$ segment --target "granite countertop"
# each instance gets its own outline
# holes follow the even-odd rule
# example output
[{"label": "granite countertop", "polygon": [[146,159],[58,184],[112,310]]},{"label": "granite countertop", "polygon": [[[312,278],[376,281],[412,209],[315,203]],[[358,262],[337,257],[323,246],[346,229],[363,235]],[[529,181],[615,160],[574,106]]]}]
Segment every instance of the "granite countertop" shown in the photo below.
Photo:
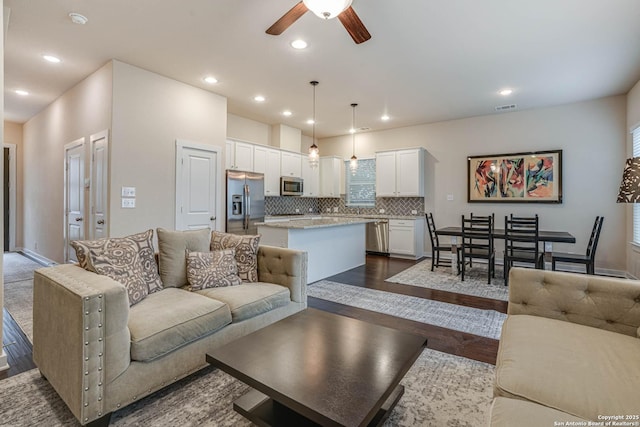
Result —
[{"label": "granite countertop", "polygon": [[284,221],[276,222],[258,223],[255,225],[275,228],[292,229],[305,229],[316,228],[331,227],[358,224],[364,224],[372,221],[373,220],[360,217],[324,217],[313,219],[309,218],[303,219],[298,219],[294,221]]},{"label": "granite countertop", "polygon": [[315,218],[353,218],[376,219],[401,219],[412,220],[424,218],[424,215],[399,215],[377,214],[351,214],[329,213],[319,213],[313,214],[298,215],[294,214],[287,216],[283,215],[273,216],[268,215],[264,218],[271,221],[278,220],[284,221],[293,220],[303,220]]}]

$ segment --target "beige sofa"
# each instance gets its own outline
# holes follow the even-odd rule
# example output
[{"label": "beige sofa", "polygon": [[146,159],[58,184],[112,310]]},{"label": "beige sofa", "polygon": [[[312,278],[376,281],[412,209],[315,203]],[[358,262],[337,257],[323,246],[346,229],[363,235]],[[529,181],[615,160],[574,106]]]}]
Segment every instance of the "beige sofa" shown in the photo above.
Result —
[{"label": "beige sofa", "polygon": [[205,355],[208,351],[306,308],[307,252],[260,245],[258,252],[258,282],[223,288],[211,288],[193,292],[178,288],[167,288],[149,295],[142,301],[130,307],[125,288],[117,282],[74,265],[61,265],[37,270],[34,279],[34,336],[33,357],[36,365],[82,424],[108,424],[111,413],[206,366]]},{"label": "beige sofa", "polygon": [[510,286],[508,316],[503,326],[497,361],[493,404],[491,412],[491,426],[529,426],[588,425],[588,421],[605,423],[612,420],[604,417],[623,416],[616,421],[640,422],[640,294],[640,282],[580,274],[554,272],[530,269],[514,268],[510,274]]}]

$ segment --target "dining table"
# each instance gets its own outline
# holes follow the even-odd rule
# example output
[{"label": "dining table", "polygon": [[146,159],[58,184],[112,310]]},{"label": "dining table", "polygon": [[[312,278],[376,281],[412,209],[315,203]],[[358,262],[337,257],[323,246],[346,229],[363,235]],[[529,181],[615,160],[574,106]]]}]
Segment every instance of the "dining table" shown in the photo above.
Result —
[{"label": "dining table", "polygon": [[[571,233],[564,231],[553,231],[539,230],[538,234],[539,236],[539,240],[544,242],[567,243],[576,243],[576,238]],[[462,227],[458,226],[449,226],[437,229],[436,230],[436,234],[440,236],[462,237]],[[495,239],[505,239],[505,229],[494,228],[493,233]]]}]

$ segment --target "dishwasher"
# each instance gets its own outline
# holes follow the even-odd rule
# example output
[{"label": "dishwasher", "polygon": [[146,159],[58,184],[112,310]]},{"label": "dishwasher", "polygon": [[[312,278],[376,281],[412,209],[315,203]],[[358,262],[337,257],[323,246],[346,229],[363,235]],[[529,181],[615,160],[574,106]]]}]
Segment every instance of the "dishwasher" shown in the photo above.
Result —
[{"label": "dishwasher", "polygon": [[386,219],[380,219],[366,224],[366,253],[389,254],[389,221]]}]

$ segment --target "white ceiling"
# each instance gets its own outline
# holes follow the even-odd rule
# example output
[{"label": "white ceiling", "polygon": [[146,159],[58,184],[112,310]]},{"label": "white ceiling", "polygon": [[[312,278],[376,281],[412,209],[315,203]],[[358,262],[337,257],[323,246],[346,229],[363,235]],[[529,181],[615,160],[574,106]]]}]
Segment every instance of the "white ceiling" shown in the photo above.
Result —
[{"label": "white ceiling", "polygon": [[[516,103],[521,110],[626,93],[640,78],[640,0],[354,0],[352,5],[372,35],[372,39],[356,46],[338,20],[325,21],[308,12],[280,36],[268,36],[264,31],[298,1],[294,0],[4,0],[11,13],[5,48],[5,119],[23,123],[85,77],[113,58],[228,97],[228,112],[270,124],[281,123],[312,132],[306,121],[312,114],[312,88],[308,81],[318,79],[316,136],[323,137],[345,134],[351,126],[351,103],[358,102],[357,126],[376,130],[494,113],[497,105]],[[84,26],[72,24],[67,15],[73,11],[85,15],[90,21]],[[310,46],[304,51],[293,50],[288,43],[302,37]],[[47,64],[40,56],[46,52],[61,57],[62,64]],[[211,87],[200,80],[209,73],[218,78],[219,83]],[[507,86],[515,91],[509,98],[496,93]],[[30,92],[29,97],[20,97],[13,92],[20,87]],[[268,99],[260,105],[251,99],[259,93]],[[294,112],[288,119],[280,114],[285,108]],[[392,117],[386,124],[379,119],[384,112]]]}]

